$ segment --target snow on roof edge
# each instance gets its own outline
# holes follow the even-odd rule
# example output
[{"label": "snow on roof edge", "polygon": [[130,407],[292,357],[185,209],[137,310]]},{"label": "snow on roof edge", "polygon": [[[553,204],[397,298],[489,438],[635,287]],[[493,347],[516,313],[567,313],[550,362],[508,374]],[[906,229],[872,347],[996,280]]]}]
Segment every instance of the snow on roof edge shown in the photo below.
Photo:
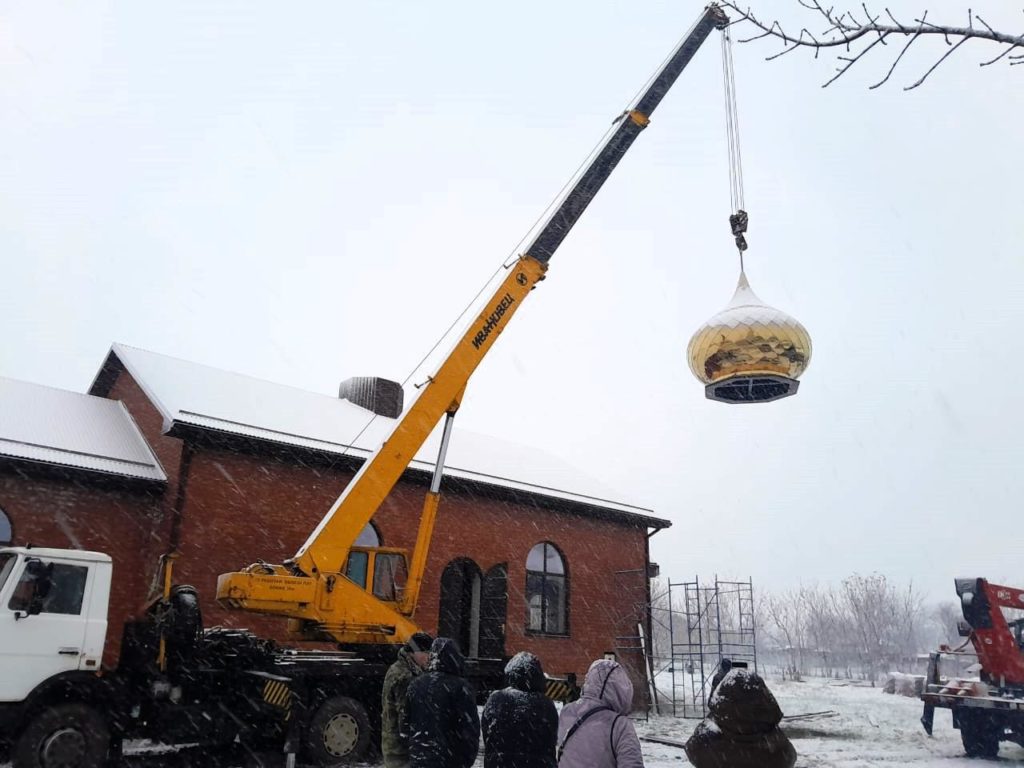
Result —
[{"label": "snow on roof edge", "polygon": [[[122,478],[129,480],[141,480],[161,483],[165,483],[167,479],[162,467],[148,467],[131,462],[103,457],[91,457],[95,463],[74,462],[67,459],[69,452],[37,446],[27,446],[28,450],[17,452],[0,448],[0,457],[15,462],[26,462]],[[99,466],[98,462],[114,465],[110,468]],[[0,440],[0,446],[11,441]],[[150,471],[132,471],[144,468]],[[75,455],[72,451],[69,455]]]},{"label": "snow on roof edge", "polygon": [[[445,466],[445,474],[451,477],[484,484],[503,489],[525,492],[535,496],[570,502],[642,519],[656,529],[671,527],[671,521],[653,516],[653,510],[597,497],[547,487],[452,466]],[[368,449],[275,431],[181,410],[178,415],[191,417],[174,419],[175,424],[251,438],[283,445],[347,456],[363,461],[374,453]],[[407,468],[430,474],[434,469],[434,463],[413,458]]]}]

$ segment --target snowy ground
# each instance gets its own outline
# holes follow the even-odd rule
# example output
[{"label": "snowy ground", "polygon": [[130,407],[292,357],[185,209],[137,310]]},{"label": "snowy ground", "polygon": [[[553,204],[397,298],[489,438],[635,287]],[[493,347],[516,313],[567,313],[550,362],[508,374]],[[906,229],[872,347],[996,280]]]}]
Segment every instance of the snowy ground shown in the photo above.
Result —
[{"label": "snowy ground", "polygon": [[[799,753],[797,768],[865,768],[869,766],[910,766],[918,768],[979,768],[990,763],[964,758],[958,730],[953,730],[949,711],[937,710],[935,718],[934,737],[928,738],[919,722],[923,706],[919,700],[882,694],[879,688],[832,684],[816,678],[800,683],[772,681],[768,683],[786,715],[829,710],[839,711],[839,717],[795,723],[785,728]],[[652,717],[648,723],[638,723],[638,733],[685,740],[696,723],[667,717]],[[646,768],[667,768],[685,763],[685,753],[673,747],[644,743]],[[1000,751],[1000,763],[1007,766],[1024,765],[1024,749],[1004,741]]]},{"label": "snowy ground", "polygon": [[[768,680],[784,712],[789,715],[833,709],[841,714],[837,717],[792,724],[786,728],[799,754],[797,768],[855,768],[907,766],[911,768],[980,768],[991,763],[964,758],[958,731],[953,730],[948,711],[936,711],[934,738],[929,738],[920,726],[921,703],[917,700],[882,694],[880,689],[846,684],[838,685],[815,679],[800,683]],[[697,721],[654,716],[637,724],[638,733],[684,741]],[[132,756],[127,763],[132,768],[187,768],[211,765],[203,756],[178,754],[174,756]],[[679,748],[644,742],[646,768],[672,768],[687,764],[685,753]],[[1024,748],[1003,742],[999,763],[1010,768],[1024,765]]]}]

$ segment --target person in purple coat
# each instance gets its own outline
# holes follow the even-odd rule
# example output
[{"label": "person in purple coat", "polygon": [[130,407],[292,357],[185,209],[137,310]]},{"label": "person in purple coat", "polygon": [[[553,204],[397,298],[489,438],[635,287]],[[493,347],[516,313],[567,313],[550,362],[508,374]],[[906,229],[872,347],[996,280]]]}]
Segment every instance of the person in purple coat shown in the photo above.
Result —
[{"label": "person in purple coat", "polygon": [[563,707],[559,717],[558,742],[558,768],[643,768],[644,764],[639,740],[629,715],[632,709],[633,686],[625,670],[616,661],[601,659],[592,663],[586,676],[580,700]]}]

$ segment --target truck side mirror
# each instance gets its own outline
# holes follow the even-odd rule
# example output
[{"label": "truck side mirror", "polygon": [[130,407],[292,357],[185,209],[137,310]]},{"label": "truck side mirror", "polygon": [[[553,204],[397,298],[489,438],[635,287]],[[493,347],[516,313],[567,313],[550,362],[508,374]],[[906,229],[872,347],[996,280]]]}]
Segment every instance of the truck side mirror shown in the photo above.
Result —
[{"label": "truck side mirror", "polygon": [[26,615],[37,615],[42,612],[44,603],[49,594],[53,584],[52,573],[52,565],[45,564],[37,558],[28,558],[25,563],[24,575],[28,577],[32,586],[26,609]]}]

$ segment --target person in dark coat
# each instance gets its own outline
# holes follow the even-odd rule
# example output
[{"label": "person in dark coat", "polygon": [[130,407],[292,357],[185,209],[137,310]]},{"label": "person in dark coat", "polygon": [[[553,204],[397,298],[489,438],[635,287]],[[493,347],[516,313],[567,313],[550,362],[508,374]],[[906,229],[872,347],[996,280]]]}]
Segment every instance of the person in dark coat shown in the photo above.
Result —
[{"label": "person in dark coat", "polygon": [[530,652],[519,652],[504,667],[508,687],[491,694],[483,710],[482,727],[485,755],[483,768],[556,768],[557,763],[555,754],[558,731],[558,716],[555,704],[545,696],[546,681],[540,660]]},{"label": "person in dark coat", "polygon": [[429,661],[429,653],[433,638],[425,633],[419,632],[412,635],[398,653],[398,658],[387,671],[384,681],[382,693],[381,748],[385,768],[406,768],[409,764],[407,699],[409,683],[424,671]]},{"label": "person in dark coat", "polygon": [[709,699],[709,714],[695,729],[685,744],[685,750],[690,763],[696,768],[793,768],[797,760],[797,754],[791,742],[779,726],[783,715],[778,703],[760,676],[746,669],[733,667],[722,679]]},{"label": "person in dark coat", "polygon": [[479,747],[480,725],[474,694],[464,675],[464,660],[454,641],[448,638],[438,638],[432,643],[430,661],[426,672],[412,680],[408,690],[409,755],[411,768],[470,768],[475,761]]}]

